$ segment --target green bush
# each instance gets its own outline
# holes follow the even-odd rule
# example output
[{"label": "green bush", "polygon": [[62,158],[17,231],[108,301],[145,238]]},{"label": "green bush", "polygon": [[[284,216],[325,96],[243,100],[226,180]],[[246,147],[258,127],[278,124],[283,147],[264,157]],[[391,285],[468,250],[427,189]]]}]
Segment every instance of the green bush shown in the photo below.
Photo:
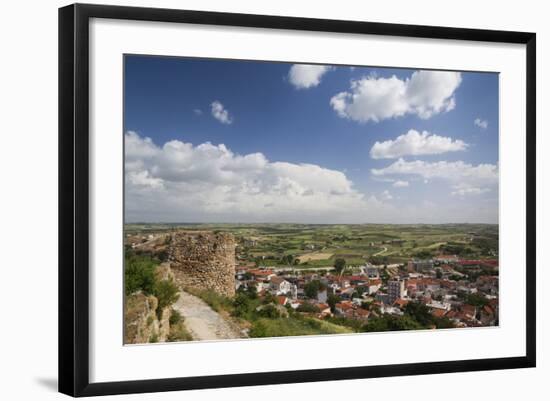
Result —
[{"label": "green bush", "polygon": [[409,316],[418,323],[423,326],[428,327],[434,324],[434,318],[430,311],[430,309],[425,305],[419,302],[409,302],[405,307],[405,315]]},{"label": "green bush", "polygon": [[153,293],[157,298],[158,300],[157,315],[160,317],[164,308],[176,302],[179,297],[179,291],[176,285],[172,281],[166,280],[161,280],[156,282],[154,286]]},{"label": "green bush", "polygon": [[170,319],[169,317],[169,322],[170,326],[176,325],[182,321],[183,321],[183,317],[181,315],[179,311],[172,309],[171,312]]},{"label": "green bush", "polygon": [[369,319],[368,323],[364,325],[361,331],[366,332],[396,331],[405,330],[415,330],[422,329],[426,328],[409,316],[406,315],[402,316],[395,316],[386,314],[380,317],[376,317]]},{"label": "green bush", "polygon": [[243,293],[239,293],[235,298],[233,302],[233,308],[232,315],[236,317],[245,318],[249,316],[253,310],[253,306],[251,300],[247,295]]},{"label": "green bush", "polygon": [[187,330],[184,325],[183,322],[179,322],[173,326],[171,325],[169,334],[166,341],[170,342],[185,341],[189,341],[193,340],[192,336],[191,335]]},{"label": "green bush", "polygon": [[488,304],[489,302],[487,298],[481,294],[473,293],[475,294],[467,294],[464,299],[466,304],[469,304],[478,307],[482,307]]},{"label": "green bush", "polygon": [[153,293],[155,282],[155,275],[154,273],[157,265],[155,261],[148,257],[135,255],[129,255],[125,261],[125,292],[127,296],[135,292],[140,291],[148,295]]},{"label": "green bush", "polygon": [[269,304],[262,306],[261,309],[256,312],[259,317],[267,318],[271,319],[275,319],[280,317],[280,313],[276,306],[272,304]]},{"label": "green bush", "polygon": [[329,294],[327,300],[327,302],[330,307],[332,313],[336,312],[335,311],[335,305],[341,301],[340,297],[334,294]]},{"label": "green bush", "polygon": [[311,313],[319,313],[320,311],[319,307],[313,304],[306,302],[305,302],[298,306],[298,308],[296,309],[298,312]]}]

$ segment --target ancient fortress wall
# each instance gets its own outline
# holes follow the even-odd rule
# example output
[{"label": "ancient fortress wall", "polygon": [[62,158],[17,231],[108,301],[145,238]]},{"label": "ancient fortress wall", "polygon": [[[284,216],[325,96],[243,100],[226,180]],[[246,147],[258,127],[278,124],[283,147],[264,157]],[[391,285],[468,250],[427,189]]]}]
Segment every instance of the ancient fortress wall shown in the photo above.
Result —
[{"label": "ancient fortress wall", "polygon": [[235,249],[236,245],[234,237],[230,234],[224,233],[216,233],[205,231],[198,232],[186,231],[178,231],[171,234],[171,242],[169,248],[169,260],[171,269],[178,284],[183,287],[202,290],[213,290],[222,295],[231,296],[235,295]]}]

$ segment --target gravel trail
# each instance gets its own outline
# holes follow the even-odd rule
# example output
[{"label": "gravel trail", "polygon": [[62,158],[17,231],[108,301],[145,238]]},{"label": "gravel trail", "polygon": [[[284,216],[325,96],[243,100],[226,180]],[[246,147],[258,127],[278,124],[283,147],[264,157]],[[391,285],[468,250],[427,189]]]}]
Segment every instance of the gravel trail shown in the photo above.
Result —
[{"label": "gravel trail", "polygon": [[178,301],[171,306],[180,312],[184,319],[185,326],[192,336],[194,340],[209,340],[234,339],[243,337],[243,335],[220,315],[201,299],[186,292],[180,290]]}]

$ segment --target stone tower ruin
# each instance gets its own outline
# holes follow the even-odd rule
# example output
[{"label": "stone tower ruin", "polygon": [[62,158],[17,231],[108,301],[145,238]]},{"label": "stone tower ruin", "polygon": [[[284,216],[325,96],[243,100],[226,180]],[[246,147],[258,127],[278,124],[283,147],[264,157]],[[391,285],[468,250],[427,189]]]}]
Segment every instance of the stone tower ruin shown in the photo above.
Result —
[{"label": "stone tower ruin", "polygon": [[212,290],[222,295],[231,296],[235,295],[235,249],[236,245],[234,237],[230,234],[224,233],[215,233],[207,231],[178,231],[171,234],[171,240],[169,248],[169,261],[177,283],[184,288],[204,290]]}]

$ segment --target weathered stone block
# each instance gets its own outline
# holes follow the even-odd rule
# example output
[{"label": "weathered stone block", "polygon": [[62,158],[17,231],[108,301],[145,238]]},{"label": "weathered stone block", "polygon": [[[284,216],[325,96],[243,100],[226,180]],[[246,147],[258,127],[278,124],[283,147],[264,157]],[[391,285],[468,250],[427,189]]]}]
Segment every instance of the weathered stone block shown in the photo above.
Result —
[{"label": "weathered stone block", "polygon": [[182,287],[203,290],[212,290],[222,295],[231,296],[235,295],[235,249],[236,245],[234,237],[230,234],[224,233],[215,233],[207,231],[177,231],[172,234],[169,250],[169,262],[177,283]]}]

